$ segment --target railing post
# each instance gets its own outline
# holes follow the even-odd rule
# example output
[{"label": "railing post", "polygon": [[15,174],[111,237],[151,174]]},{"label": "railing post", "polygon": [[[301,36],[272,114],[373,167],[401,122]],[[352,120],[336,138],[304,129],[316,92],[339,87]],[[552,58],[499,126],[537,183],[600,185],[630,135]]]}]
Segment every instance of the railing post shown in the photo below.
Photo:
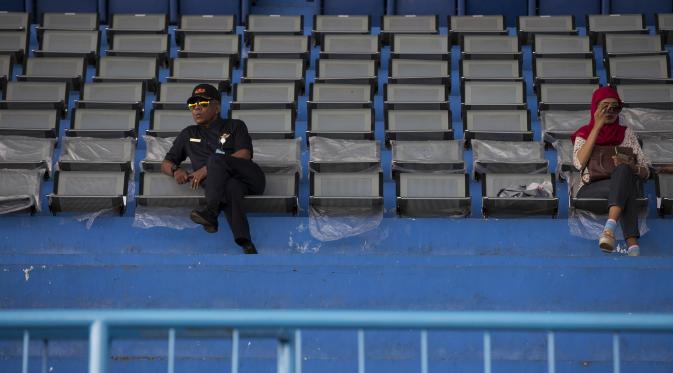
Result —
[{"label": "railing post", "polygon": [[491,373],[491,336],[489,332],[484,332],[483,339],[484,366],[484,372],[487,373]]},{"label": "railing post", "polygon": [[302,348],[301,331],[297,329],[294,333],[294,341],[293,339],[294,345],[294,369],[295,369],[294,373],[301,373],[302,369]]},{"label": "railing post", "polygon": [[555,373],[555,337],[554,332],[549,331],[547,335],[547,339],[548,361],[548,373]]},{"label": "railing post", "polygon": [[108,330],[107,326],[103,321],[97,320],[90,326],[89,341],[89,373],[107,373],[108,348]]},{"label": "railing post", "polygon": [[613,372],[616,373],[620,373],[620,337],[618,333],[614,333],[613,336]]},{"label": "railing post", "polygon": [[168,366],[167,369],[168,373],[174,373],[175,355],[175,333],[176,335],[175,329],[171,328],[170,330],[169,328],[168,341],[168,354],[167,358],[168,362]]},{"label": "railing post", "polygon": [[42,361],[42,373],[47,373],[48,371],[48,340],[44,338],[43,342]]},{"label": "railing post", "polygon": [[28,373],[28,369],[29,349],[30,335],[28,330],[24,330],[23,339],[22,363],[22,373]]},{"label": "railing post", "polygon": [[232,332],[232,358],[231,356],[232,361],[231,372],[234,373],[238,373],[239,359],[239,332],[236,328]]},{"label": "railing post", "polygon": [[421,362],[421,373],[428,373],[428,347],[427,334],[427,330],[421,330],[420,336],[421,338],[420,344]]},{"label": "railing post", "polygon": [[295,361],[294,340],[293,336],[290,336],[286,338],[279,338],[278,342],[277,355],[277,373],[295,373],[295,367],[294,363]]},{"label": "railing post", "polygon": [[358,341],[358,373],[365,373],[365,341],[364,330],[360,329],[359,329],[357,333]]}]

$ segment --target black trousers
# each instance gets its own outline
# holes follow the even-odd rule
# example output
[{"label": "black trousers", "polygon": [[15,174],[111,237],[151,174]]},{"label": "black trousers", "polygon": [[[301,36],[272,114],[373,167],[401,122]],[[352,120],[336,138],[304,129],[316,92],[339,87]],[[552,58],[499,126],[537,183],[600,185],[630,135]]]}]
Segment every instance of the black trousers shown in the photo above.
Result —
[{"label": "black trousers", "polygon": [[263,194],[265,186],[265,175],[259,166],[250,160],[243,159],[221,154],[213,154],[209,159],[207,165],[208,173],[205,184],[205,193],[208,210],[216,216],[223,210],[236,242],[242,244],[251,239],[249,228],[244,206],[244,196]]},{"label": "black trousers", "polygon": [[638,176],[634,174],[630,167],[626,165],[619,165],[613,172],[610,179],[601,180],[582,186],[578,192],[576,197],[583,198],[607,198],[609,207],[618,206],[623,210],[620,219],[621,225],[623,232],[625,238],[636,238],[640,237],[638,226],[638,217],[639,209],[637,200],[641,195],[641,182]]}]

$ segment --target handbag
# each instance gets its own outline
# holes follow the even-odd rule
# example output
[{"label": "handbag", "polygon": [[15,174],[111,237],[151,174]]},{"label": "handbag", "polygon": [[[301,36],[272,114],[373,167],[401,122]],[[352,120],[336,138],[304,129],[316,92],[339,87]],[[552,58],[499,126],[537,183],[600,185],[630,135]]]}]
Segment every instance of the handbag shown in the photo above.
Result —
[{"label": "handbag", "polygon": [[628,147],[612,146],[594,146],[594,147],[587,165],[590,181],[593,182],[610,178],[615,168],[613,157],[615,156],[623,158],[627,162],[631,161],[635,163],[635,157],[632,148]]}]

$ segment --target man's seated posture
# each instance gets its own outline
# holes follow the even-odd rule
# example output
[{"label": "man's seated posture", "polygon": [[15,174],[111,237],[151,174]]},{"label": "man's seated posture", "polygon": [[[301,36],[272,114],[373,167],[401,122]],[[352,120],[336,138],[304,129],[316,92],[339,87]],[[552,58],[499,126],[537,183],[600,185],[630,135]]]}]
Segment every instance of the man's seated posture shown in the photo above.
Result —
[{"label": "man's seated posture", "polygon": [[[192,188],[204,187],[207,204],[205,208],[191,211],[190,217],[194,222],[202,225],[207,232],[213,233],[218,230],[218,216],[223,209],[237,244],[241,246],[246,254],[257,254],[256,248],[251,240],[248,223],[243,204],[245,195],[263,194],[265,186],[265,176],[259,166],[252,161],[253,153],[252,142],[245,124],[239,120],[223,120],[220,116],[220,94],[216,88],[208,84],[200,84],[195,87],[187,104],[197,125],[191,125],[182,130],[162,163],[162,172],[173,177],[178,184],[190,183]],[[189,156],[195,171],[189,173],[178,166]]]}]

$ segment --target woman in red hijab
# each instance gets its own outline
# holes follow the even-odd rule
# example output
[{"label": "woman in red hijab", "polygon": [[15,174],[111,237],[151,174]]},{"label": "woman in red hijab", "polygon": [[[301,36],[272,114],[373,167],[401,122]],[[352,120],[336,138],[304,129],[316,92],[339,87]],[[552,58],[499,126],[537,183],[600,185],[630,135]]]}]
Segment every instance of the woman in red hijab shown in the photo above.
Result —
[{"label": "woman in red hijab", "polygon": [[[633,131],[619,123],[619,113],[624,106],[615,88],[605,86],[598,89],[592,94],[591,112],[592,116],[590,122],[576,131],[571,137],[574,144],[573,161],[576,168],[581,172],[582,184],[576,195],[579,198],[608,198],[608,219],[599,240],[599,247],[605,252],[613,252],[615,247],[614,231],[619,220],[628,246],[628,255],[637,256],[640,250],[638,243],[639,234],[638,225],[638,216],[639,208],[636,200],[641,194],[641,181],[649,177],[649,162],[642,150]],[[595,145],[602,146],[619,146],[632,148],[636,161],[613,157],[616,167],[609,179],[590,182],[587,166]]]}]

